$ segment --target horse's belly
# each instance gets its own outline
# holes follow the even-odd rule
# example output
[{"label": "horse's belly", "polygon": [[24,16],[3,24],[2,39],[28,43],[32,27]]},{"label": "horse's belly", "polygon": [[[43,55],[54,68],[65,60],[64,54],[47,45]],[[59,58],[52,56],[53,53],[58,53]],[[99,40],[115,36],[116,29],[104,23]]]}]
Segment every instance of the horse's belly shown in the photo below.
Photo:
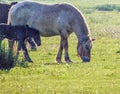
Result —
[{"label": "horse's belly", "polygon": [[[30,26],[38,30],[39,30],[41,36],[45,36],[46,37],[50,36],[59,35],[60,33],[59,32],[59,28],[53,23],[55,22],[51,22],[51,24],[50,24],[47,22],[39,20],[38,24],[37,21],[33,23],[37,23],[35,24],[30,24]],[[44,22],[44,23],[43,24],[43,22]]]},{"label": "horse's belly", "polygon": [[47,30],[43,31],[45,30],[40,30],[40,35],[46,37],[52,36],[59,35],[59,33],[56,29],[56,31],[52,30]]}]

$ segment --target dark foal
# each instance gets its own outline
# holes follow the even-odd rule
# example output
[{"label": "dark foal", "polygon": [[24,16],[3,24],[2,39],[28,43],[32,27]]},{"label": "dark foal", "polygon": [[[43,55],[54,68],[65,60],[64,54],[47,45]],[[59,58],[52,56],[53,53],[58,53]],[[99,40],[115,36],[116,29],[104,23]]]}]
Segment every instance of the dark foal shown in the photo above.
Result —
[{"label": "dark foal", "polygon": [[26,25],[27,26],[20,25],[12,26],[5,24],[0,24],[0,37],[2,38],[6,38],[10,40],[14,41],[14,40],[18,42],[17,53],[17,58],[19,54],[20,49],[21,50],[25,51],[24,52],[24,56],[27,61],[32,62],[32,61],[29,56],[25,43],[25,40],[28,38],[33,38],[36,44],[39,46],[41,45],[40,34],[38,30],[31,28]]},{"label": "dark foal", "polygon": [[[8,13],[10,8],[18,2],[11,2],[13,3],[9,4],[0,3],[0,23],[7,23],[8,17]],[[27,40],[31,48],[31,50],[36,50],[37,48],[33,39],[32,38],[28,38]]]}]

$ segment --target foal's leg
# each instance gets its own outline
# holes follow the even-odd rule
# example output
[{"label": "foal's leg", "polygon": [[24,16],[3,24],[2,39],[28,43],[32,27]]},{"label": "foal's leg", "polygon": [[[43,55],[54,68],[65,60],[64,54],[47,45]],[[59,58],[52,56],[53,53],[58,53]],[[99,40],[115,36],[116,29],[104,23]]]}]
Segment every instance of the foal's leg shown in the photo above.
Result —
[{"label": "foal's leg", "polygon": [[30,57],[28,53],[27,49],[25,45],[25,43],[23,43],[22,48],[24,52],[25,59],[29,62],[33,62]]},{"label": "foal's leg", "polygon": [[26,47],[24,41],[20,40],[22,41],[18,41],[18,46],[17,53],[19,56],[19,52],[22,48],[24,52],[24,56],[27,61],[32,62],[32,60],[30,58]]}]

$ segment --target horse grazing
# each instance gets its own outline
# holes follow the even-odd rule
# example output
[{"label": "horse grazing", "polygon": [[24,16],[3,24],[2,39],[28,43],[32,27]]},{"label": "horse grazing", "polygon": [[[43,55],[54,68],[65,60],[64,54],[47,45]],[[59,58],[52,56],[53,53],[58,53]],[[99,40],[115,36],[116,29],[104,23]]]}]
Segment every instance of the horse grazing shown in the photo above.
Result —
[{"label": "horse grazing", "polygon": [[20,49],[21,50],[25,51],[24,52],[24,56],[27,61],[32,62],[32,61],[29,56],[27,49],[25,45],[25,41],[28,37],[32,37],[35,41],[38,46],[41,44],[40,35],[39,31],[35,29],[31,28],[26,25],[24,26],[20,25],[12,26],[5,24],[0,24],[0,38],[3,38],[1,39],[6,38],[9,40],[14,40],[18,42],[17,53],[17,58],[19,54]]},{"label": "horse grazing", "polygon": [[8,23],[8,24],[15,25],[23,25],[27,24],[31,27],[36,29],[39,30],[41,36],[47,37],[51,36],[60,35],[61,39],[60,41],[60,45],[58,53],[56,59],[57,62],[61,62],[61,58],[63,49],[64,49],[65,53],[64,57],[66,62],[71,62],[71,60],[68,53],[68,39],[69,35],[73,32],[75,33],[78,39],[77,51],[78,55],[79,56],[80,56],[83,62],[89,62],[90,60],[92,43],[92,39],[90,37],[90,32],[84,17],[81,12],[71,5],[67,4],[56,4],[50,5],[46,4],[42,4],[35,2],[26,1],[18,3],[11,8],[9,12]]}]

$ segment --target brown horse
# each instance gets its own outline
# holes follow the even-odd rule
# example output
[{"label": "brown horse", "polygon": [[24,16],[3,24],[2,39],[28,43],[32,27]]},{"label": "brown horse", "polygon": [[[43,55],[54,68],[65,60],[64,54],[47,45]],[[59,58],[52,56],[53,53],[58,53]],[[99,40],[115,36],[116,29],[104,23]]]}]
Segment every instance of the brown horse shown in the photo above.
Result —
[{"label": "brown horse", "polygon": [[10,4],[6,4],[0,3],[0,23],[7,23],[8,15],[9,10],[11,7],[12,6],[16,4],[18,2],[13,2]]},{"label": "brown horse", "polygon": [[52,5],[42,4],[36,2],[32,2],[27,1],[19,3],[18,3],[11,8],[9,14],[8,20],[8,24],[15,25],[24,25],[28,24],[29,26],[38,30],[39,30],[41,36],[50,37],[48,36],[60,35],[61,39],[60,44],[60,46],[56,59],[57,62],[61,62],[61,58],[63,49],[65,50],[65,57],[64,57],[66,62],[71,62],[71,60],[68,53],[68,39],[69,35],[73,32],[75,33],[78,39],[77,51],[78,55],[79,56],[80,56],[83,62],[89,62],[90,60],[92,43],[92,39],[90,37],[90,32],[84,17],[81,12],[71,5],[67,4],[56,4]]}]

